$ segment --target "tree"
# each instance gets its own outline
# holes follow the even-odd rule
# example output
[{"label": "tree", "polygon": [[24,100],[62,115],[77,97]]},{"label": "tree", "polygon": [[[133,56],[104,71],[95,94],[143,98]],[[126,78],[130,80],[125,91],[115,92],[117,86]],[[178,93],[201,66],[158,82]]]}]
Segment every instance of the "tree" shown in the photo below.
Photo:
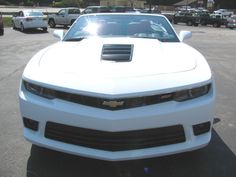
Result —
[{"label": "tree", "polygon": [[214,0],[215,4],[216,7],[221,8],[236,9],[236,1],[234,0]]},{"label": "tree", "polygon": [[82,0],[62,0],[63,4],[65,4],[67,6],[80,6],[82,2]]},{"label": "tree", "polygon": [[181,1],[182,0],[147,0],[147,4],[148,3],[151,1],[151,4],[154,5],[172,5],[176,3]]}]

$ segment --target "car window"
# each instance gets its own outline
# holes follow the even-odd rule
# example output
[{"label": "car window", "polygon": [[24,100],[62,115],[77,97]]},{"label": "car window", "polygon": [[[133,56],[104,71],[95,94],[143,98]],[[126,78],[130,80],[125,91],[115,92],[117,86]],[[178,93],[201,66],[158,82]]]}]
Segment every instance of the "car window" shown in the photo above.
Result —
[{"label": "car window", "polygon": [[99,12],[99,8],[95,7],[93,8],[91,8],[92,13],[96,13]]},{"label": "car window", "polygon": [[20,17],[24,17],[24,13],[21,11],[20,10],[19,15]]},{"label": "car window", "polygon": [[61,15],[65,15],[66,11],[67,10],[63,9],[59,11],[58,14]]},{"label": "car window", "polygon": [[83,13],[85,14],[92,13],[92,9],[90,8],[88,8],[84,10]]},{"label": "car window", "polygon": [[76,22],[73,26],[68,32],[64,39],[66,41],[97,36],[98,37],[125,37],[140,38],[144,38],[157,39],[163,42],[179,42],[179,41],[173,29],[167,20],[162,16],[153,16],[131,15],[101,15],[97,15],[81,16]]},{"label": "car window", "polygon": [[71,14],[80,14],[80,10],[78,9],[69,9],[68,13]]},{"label": "car window", "polygon": [[176,13],[175,16],[184,16],[184,13]]},{"label": "car window", "polygon": [[108,7],[101,7],[97,9],[98,12],[103,13],[110,12],[110,8]]},{"label": "car window", "polygon": [[43,13],[41,12],[37,12],[33,11],[31,12],[27,12],[26,11],[25,16],[35,16],[35,17],[39,16],[43,16]]}]

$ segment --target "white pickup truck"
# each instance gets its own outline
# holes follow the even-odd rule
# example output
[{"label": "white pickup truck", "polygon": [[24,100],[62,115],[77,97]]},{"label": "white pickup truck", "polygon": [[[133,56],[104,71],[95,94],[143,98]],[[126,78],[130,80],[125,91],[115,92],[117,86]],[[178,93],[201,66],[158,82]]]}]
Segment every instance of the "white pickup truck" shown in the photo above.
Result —
[{"label": "white pickup truck", "polygon": [[235,13],[233,11],[226,9],[219,9],[215,11],[214,10],[214,14],[219,14],[223,16],[224,17],[229,17],[233,15]]},{"label": "white pickup truck", "polygon": [[51,28],[53,28],[57,25],[63,25],[65,26],[72,25],[75,20],[79,17],[80,13],[80,9],[78,8],[64,8],[60,10],[59,11],[59,12],[55,14],[49,14],[48,17],[48,23]]}]

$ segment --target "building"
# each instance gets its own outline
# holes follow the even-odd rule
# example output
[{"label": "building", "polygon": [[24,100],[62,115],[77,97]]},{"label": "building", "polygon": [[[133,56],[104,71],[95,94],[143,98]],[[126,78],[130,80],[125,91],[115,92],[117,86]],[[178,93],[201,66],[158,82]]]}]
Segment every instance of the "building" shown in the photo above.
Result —
[{"label": "building", "polygon": [[137,8],[144,8],[145,6],[146,0],[100,0],[100,5],[103,6],[127,6]]}]

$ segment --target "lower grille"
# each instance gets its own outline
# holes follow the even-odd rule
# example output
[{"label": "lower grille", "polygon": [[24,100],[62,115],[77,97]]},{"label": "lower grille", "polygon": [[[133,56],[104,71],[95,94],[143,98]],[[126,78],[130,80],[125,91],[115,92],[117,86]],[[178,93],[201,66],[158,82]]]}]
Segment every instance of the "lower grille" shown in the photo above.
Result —
[{"label": "lower grille", "polygon": [[65,125],[51,122],[47,122],[45,132],[45,137],[54,140],[76,145],[103,150],[112,151],[119,151],[139,149],[148,148],[179,143],[183,142],[186,140],[183,127],[182,125],[178,125],[160,128],[140,130],[131,131],[113,132],[109,132],[97,130],[94,130]]}]

